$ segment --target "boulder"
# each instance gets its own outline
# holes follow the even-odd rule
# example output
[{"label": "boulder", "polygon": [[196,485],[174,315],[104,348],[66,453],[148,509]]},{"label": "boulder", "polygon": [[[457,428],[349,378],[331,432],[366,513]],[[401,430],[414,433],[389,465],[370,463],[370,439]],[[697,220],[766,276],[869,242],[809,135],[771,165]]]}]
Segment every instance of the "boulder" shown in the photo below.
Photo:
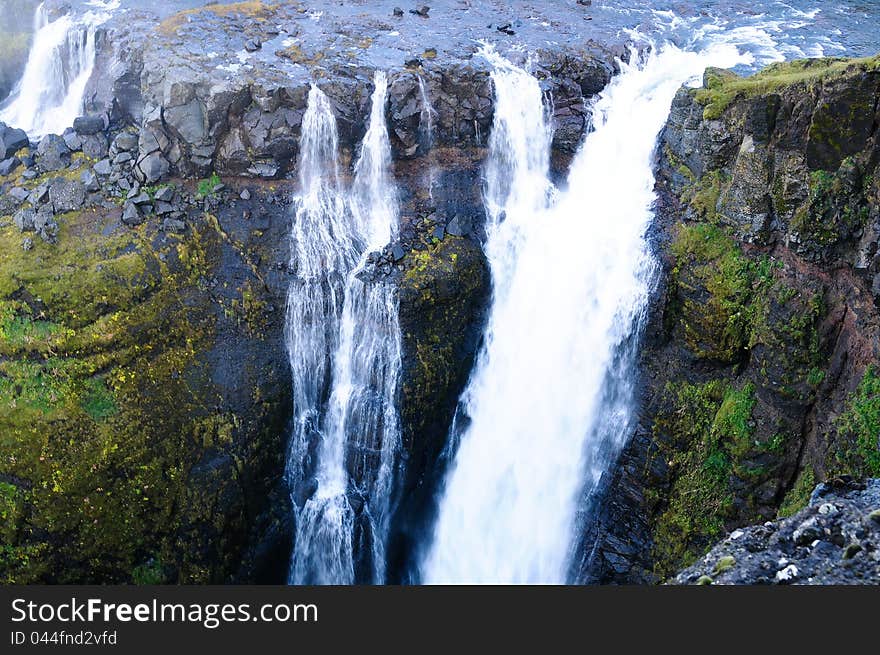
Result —
[{"label": "boulder", "polygon": [[88,115],[75,118],[73,124],[73,128],[78,135],[94,135],[103,132],[106,127],[106,121],[104,117],[97,115]]},{"label": "boulder", "polygon": [[8,176],[16,169],[20,166],[22,162],[18,157],[13,156],[0,162],[0,176]]},{"label": "boulder", "polygon": [[49,196],[50,202],[56,214],[61,214],[81,210],[85,201],[85,187],[80,181],[59,179],[52,182],[49,188]]},{"label": "boulder", "polygon": [[27,135],[23,130],[9,127],[0,122],[0,159],[8,159],[21,149],[29,146],[29,140]]},{"label": "boulder", "polygon": [[40,142],[35,156],[37,165],[45,172],[57,171],[68,167],[71,160],[71,152],[63,138],[57,135],[50,134],[44,137]]},{"label": "boulder", "polygon": [[160,152],[153,152],[139,161],[137,167],[138,176],[145,184],[152,184],[162,179],[170,171],[170,164]]},{"label": "boulder", "polygon": [[131,226],[135,226],[140,224],[143,222],[143,218],[140,213],[137,206],[132,202],[127,202],[124,207],[121,219],[124,224]]},{"label": "boulder", "polygon": [[30,208],[22,208],[17,211],[13,217],[13,222],[18,229],[23,232],[34,231],[35,227],[35,211]]},{"label": "boulder", "polygon": [[108,145],[106,137],[100,133],[99,134],[87,135],[82,138],[82,150],[85,155],[92,159],[101,159],[107,156],[108,152]]},{"label": "boulder", "polygon": [[87,192],[96,192],[100,190],[100,184],[96,175],[93,170],[88,169],[80,175],[80,180]]}]

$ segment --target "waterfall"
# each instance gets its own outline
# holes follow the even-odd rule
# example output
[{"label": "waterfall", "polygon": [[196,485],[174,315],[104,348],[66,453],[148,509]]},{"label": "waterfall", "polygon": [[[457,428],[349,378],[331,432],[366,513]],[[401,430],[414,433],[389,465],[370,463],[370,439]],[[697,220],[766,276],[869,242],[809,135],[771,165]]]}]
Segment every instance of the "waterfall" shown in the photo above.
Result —
[{"label": "waterfall", "polygon": [[418,81],[421,107],[419,121],[420,142],[423,154],[429,158],[429,164],[426,168],[423,178],[423,182],[428,191],[428,196],[433,202],[433,194],[436,181],[436,169],[433,150],[434,142],[434,123],[437,114],[431,103],[427,86],[423,77],[419,74]]},{"label": "waterfall", "polygon": [[[35,12],[33,42],[22,77],[0,110],[0,121],[25,130],[33,140],[50,133],[60,133],[73,124],[73,119],[82,114],[85,89],[95,64],[97,28],[109,18],[109,13],[90,11],[77,18],[68,13],[53,19],[42,2]],[[103,9],[114,9],[117,3],[95,3]]]},{"label": "waterfall", "polygon": [[742,61],[734,45],[722,46],[700,53],[684,52],[671,45],[654,49],[643,62],[634,54],[593,105],[593,129],[574,158],[565,189],[556,193],[547,177],[551,130],[537,81],[490,51],[483,51],[491,65],[496,101],[484,195],[489,222],[486,249],[495,290],[483,349],[461,403],[469,419],[442,493],[433,541],[423,563],[423,579],[429,583],[565,583],[576,535],[578,505],[614,462],[627,436],[634,374],[628,346],[638,335],[656,268],[645,235],[652,217],[654,148],[676,91],[682,84],[697,81],[707,65],[730,67]]},{"label": "waterfall", "polygon": [[336,124],[328,98],[316,87],[311,88],[302,127],[300,184],[291,236],[291,267],[295,274],[288,296],[287,338],[294,385],[295,424],[287,467],[296,520],[296,541],[288,580],[294,584],[346,584],[385,581],[385,542],[392,504],[400,446],[400,431],[396,404],[401,353],[397,292],[390,284],[363,280],[370,252],[383,248],[396,233],[398,219],[395,187],[390,176],[391,150],[385,121],[386,75],[377,71],[369,123],[354,170],[354,180],[349,190],[342,189],[336,161],[338,141]]}]

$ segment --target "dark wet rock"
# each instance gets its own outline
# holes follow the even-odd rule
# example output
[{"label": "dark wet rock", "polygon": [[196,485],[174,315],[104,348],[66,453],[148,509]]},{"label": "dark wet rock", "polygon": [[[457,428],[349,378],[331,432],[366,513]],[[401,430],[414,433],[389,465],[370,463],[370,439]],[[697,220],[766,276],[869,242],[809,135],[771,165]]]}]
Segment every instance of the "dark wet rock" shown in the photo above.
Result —
[{"label": "dark wet rock", "polygon": [[245,42],[244,47],[247,52],[255,52],[261,49],[262,45],[261,41],[254,39],[250,39]]},{"label": "dark wet rock", "polygon": [[831,491],[811,501],[810,505],[790,518],[736,530],[695,564],[676,575],[673,584],[693,584],[703,576],[708,576],[712,584],[880,584],[880,524],[866,520],[866,516],[880,505],[880,481],[876,479]]},{"label": "dark wet rock", "polygon": [[13,156],[20,150],[28,146],[29,142],[27,135],[23,130],[7,126],[3,123],[0,123],[0,159],[7,159]]},{"label": "dark wet rock", "polygon": [[62,137],[51,134],[44,137],[40,142],[35,156],[37,164],[44,172],[48,172],[57,171],[68,167],[71,160],[71,152]]},{"label": "dark wet rock", "polygon": [[419,16],[423,18],[428,18],[430,10],[430,7],[426,5],[422,5],[410,10],[410,13]]},{"label": "dark wet rock", "polygon": [[405,14],[404,13],[403,9],[399,7],[394,7],[392,13],[393,16],[397,17],[401,17]]},{"label": "dark wet rock", "polygon": [[445,226],[445,232],[453,236],[464,237],[469,233],[471,229],[470,221],[465,217],[457,215]]},{"label": "dark wet rock", "polygon": [[143,218],[136,204],[130,201],[125,203],[121,219],[126,225],[135,226],[140,224],[143,222]]},{"label": "dark wet rock", "polygon": [[105,117],[96,115],[88,115],[75,118],[73,124],[73,128],[76,133],[80,135],[95,135],[104,131],[106,127]]},{"label": "dark wet rock", "polygon": [[85,188],[81,181],[58,179],[52,182],[49,188],[49,200],[55,213],[60,214],[76,211],[82,208],[85,201]]}]

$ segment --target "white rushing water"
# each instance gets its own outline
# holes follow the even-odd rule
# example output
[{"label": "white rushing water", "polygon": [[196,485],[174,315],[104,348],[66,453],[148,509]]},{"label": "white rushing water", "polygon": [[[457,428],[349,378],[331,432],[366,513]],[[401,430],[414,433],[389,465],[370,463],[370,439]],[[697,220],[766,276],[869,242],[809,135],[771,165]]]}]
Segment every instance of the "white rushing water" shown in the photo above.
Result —
[{"label": "white rushing water", "polygon": [[292,230],[291,265],[296,274],[289,291],[287,340],[294,383],[295,428],[291,441],[288,470],[296,516],[296,539],[288,580],[295,584],[346,584],[385,581],[385,544],[400,446],[400,432],[396,404],[401,352],[396,291],[388,284],[363,282],[359,275],[370,252],[383,248],[396,232],[398,220],[395,188],[389,173],[391,154],[385,120],[386,74],[377,71],[370,118],[350,189],[343,189],[337,165],[338,133],[330,102],[316,86],[311,89],[302,128],[300,176],[301,188]]},{"label": "white rushing water", "polygon": [[0,110],[0,121],[25,130],[32,139],[37,139],[49,133],[61,133],[72,124],[74,119],[82,114],[85,89],[95,64],[97,28],[109,18],[108,11],[118,7],[119,2],[91,3],[101,11],[89,11],[77,18],[68,13],[52,19],[44,5],[40,4],[35,12],[33,41],[22,77]]},{"label": "white rushing water", "polygon": [[485,201],[489,218],[487,252],[493,277],[494,295],[484,347],[462,402],[471,421],[464,432],[443,492],[433,542],[423,564],[423,580],[429,583],[564,583],[571,558],[578,503],[614,461],[626,437],[629,393],[624,389],[609,404],[608,379],[632,379],[632,372],[615,370],[623,364],[618,356],[637,331],[644,314],[655,268],[645,237],[652,216],[654,148],[674,96],[683,83],[697,81],[707,65],[730,67],[743,61],[734,46],[726,45],[697,54],[666,45],[640,63],[621,64],[621,70],[593,105],[593,127],[572,164],[565,190],[555,193],[547,175],[551,133],[537,80],[489,51],[496,102],[486,175]]}]

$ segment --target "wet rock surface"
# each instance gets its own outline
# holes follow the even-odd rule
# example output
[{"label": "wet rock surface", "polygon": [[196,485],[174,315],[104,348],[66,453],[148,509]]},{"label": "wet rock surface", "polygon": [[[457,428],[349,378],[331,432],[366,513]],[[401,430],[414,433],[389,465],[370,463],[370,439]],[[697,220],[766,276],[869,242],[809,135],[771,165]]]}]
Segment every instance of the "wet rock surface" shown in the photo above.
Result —
[{"label": "wet rock surface", "polygon": [[672,584],[743,584],[848,585],[876,584],[880,577],[880,480],[874,479],[861,483],[846,479],[835,479],[818,486],[812,494],[808,507],[789,518],[736,530],[692,566],[675,576]]}]

